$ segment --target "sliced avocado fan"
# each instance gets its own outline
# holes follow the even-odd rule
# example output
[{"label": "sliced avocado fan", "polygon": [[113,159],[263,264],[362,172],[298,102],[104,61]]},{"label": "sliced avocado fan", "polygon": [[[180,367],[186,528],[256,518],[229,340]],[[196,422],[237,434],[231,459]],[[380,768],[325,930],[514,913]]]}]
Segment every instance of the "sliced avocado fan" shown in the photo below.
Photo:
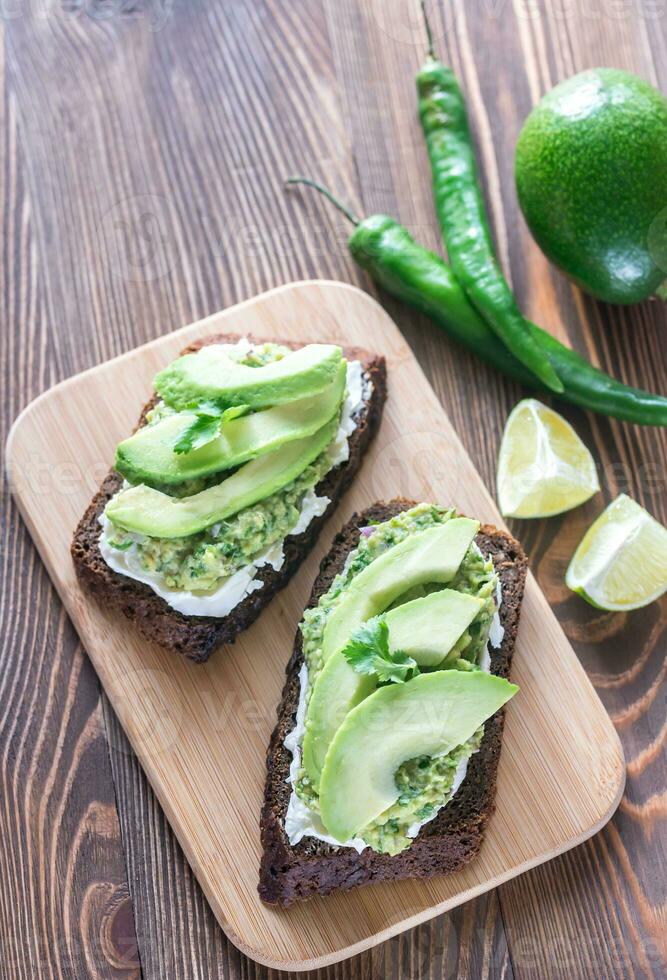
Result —
[{"label": "sliced avocado fan", "polygon": [[132,483],[173,485],[235,467],[266,453],[276,450],[288,442],[308,437],[325,425],[337,412],[344,396],[347,372],[346,361],[340,361],[333,381],[320,393],[224,422],[218,436],[205,445],[186,453],[176,453],[174,448],[180,437],[196,421],[196,415],[186,412],[168,416],[155,424],[143,427],[117,446],[115,468]]},{"label": "sliced avocado fan", "polygon": [[313,435],[287,443],[279,449],[246,463],[227,479],[194,495],[177,498],[143,485],[131,487],[118,493],[107,505],[105,515],[114,524],[126,530],[158,538],[179,538],[195,534],[280,490],[299,476],[301,472],[321,454],[334,438],[338,425],[337,415]]},{"label": "sliced avocado fan", "polygon": [[418,676],[404,684],[394,684],[379,688],[349,713],[336,734],[328,753],[321,779],[319,800],[321,817],[328,832],[342,843],[360,834],[367,825],[395,803],[399,795],[394,776],[397,770],[404,762],[418,757],[444,755],[466,742],[478,728],[516,693],[519,687],[497,676],[478,671],[444,670]]},{"label": "sliced avocado fan", "polygon": [[318,394],[333,382],[337,375],[343,357],[341,348],[334,345],[311,344],[278,360],[259,367],[251,367],[232,360],[223,344],[204,345],[199,351],[179,357],[155,377],[155,390],[168,405],[178,410],[184,410],[195,402],[212,401],[224,407],[246,405],[253,409],[277,405]]},{"label": "sliced avocado fan", "polygon": [[379,556],[352,580],[326,623],[323,639],[323,658],[325,663],[334,652],[340,650],[356,627],[365,621],[385,610],[400,596],[416,585],[449,582],[455,575],[479,527],[479,522],[466,518],[452,518],[445,523],[411,535]]},{"label": "sliced avocado fan", "polygon": [[340,601],[331,614],[324,631],[322,652],[324,665],[315,682],[308,706],[303,744],[303,766],[313,786],[317,789],[327,753],[336,732],[350,711],[367,697],[378,684],[374,677],[358,673],[347,661],[342,651],[354,630],[365,621],[383,612],[398,598],[416,585],[436,583],[446,584],[454,578],[479,527],[479,522],[466,518],[453,518],[445,523],[411,535],[379,556],[349,583]]}]

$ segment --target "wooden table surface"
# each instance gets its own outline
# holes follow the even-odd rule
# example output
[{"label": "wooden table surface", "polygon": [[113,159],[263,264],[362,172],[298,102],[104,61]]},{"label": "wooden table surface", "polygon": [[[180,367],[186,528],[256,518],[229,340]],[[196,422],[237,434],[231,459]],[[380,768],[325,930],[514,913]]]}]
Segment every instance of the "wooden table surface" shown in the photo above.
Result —
[{"label": "wooden table surface", "polygon": [[[346,255],[344,222],[318,199],[282,189],[282,178],[296,170],[322,177],[360,212],[385,211],[400,217],[427,245],[438,247],[427,166],[415,112],[414,76],[424,50],[416,3],[405,0],[60,0],[13,0],[2,5],[2,85],[1,264],[4,312],[0,336],[3,432],[24,405],[51,384],[171,329],[281,283],[310,276],[343,279],[376,291]],[[218,928],[131,752],[4,487],[0,638],[0,978],[266,979],[270,973],[241,957]],[[362,978],[656,978],[666,976],[667,796],[664,601],[632,615],[598,613],[565,589],[563,575],[574,546],[603,503],[600,497],[562,518],[513,526],[531,556],[532,567],[620,732],[628,763],[627,792],[613,821],[589,843],[477,900],[318,977],[322,980]],[[583,297],[546,263],[519,216],[513,184],[513,149],[521,122],[541,92],[573,72],[602,63],[635,70],[667,91],[667,9],[656,2],[536,2],[433,0],[437,45],[466,85],[500,257],[528,314],[607,370],[632,383],[667,393],[664,306],[609,309]],[[488,487],[493,486],[496,453],[504,420],[522,392],[451,344],[436,328],[385,296],[380,297],[416,352]],[[599,463],[605,502],[625,490],[667,523],[666,435],[566,410]]]}]

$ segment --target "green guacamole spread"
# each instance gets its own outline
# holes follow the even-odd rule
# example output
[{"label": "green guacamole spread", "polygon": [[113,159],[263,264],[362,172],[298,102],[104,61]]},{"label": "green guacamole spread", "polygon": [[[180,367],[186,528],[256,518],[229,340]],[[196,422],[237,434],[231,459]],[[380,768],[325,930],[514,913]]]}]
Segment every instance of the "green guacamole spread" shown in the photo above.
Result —
[{"label": "green guacamole spread", "polygon": [[[188,537],[167,539],[134,534],[116,527],[109,543],[123,552],[134,544],[142,569],[163,576],[165,585],[170,589],[203,593],[214,591],[223,580],[249,563],[287,535],[297,522],[304,497],[332,467],[328,448],[291,483],[271,496],[200,533]],[[251,351],[235,359],[248,366],[258,366],[282,359],[290,350],[282,345],[267,343],[253,347]],[[217,474],[203,479],[191,480],[176,486],[161,486],[157,488],[173,496],[185,496],[194,494],[220,481],[221,476]],[[148,414],[147,424],[152,425],[174,411],[162,403]],[[231,471],[226,470],[223,477],[228,477]]]},{"label": "green guacamole spread", "polygon": [[[357,835],[378,852],[396,854],[410,845],[414,835],[407,836],[413,826],[430,818],[451,799],[457,767],[479,748],[484,729],[482,725],[468,741],[446,755],[435,757],[424,756],[406,761],[396,771],[395,780],[399,795],[395,803]],[[423,503],[377,526],[368,537],[362,536],[357,547],[349,556],[344,569],[334,580],[329,590],[321,598],[317,606],[306,610],[301,626],[303,652],[308,671],[308,689],[310,693],[322,666],[322,643],[326,621],[352,579],[382,553],[403,540],[410,534],[443,523],[456,516],[455,510]],[[473,542],[449,588],[483,599],[485,604],[455,647],[457,658],[448,659],[448,667],[476,671],[486,645],[492,620],[496,611],[495,596],[498,579],[490,559],[485,559]],[[312,811],[319,812],[318,798],[303,767],[296,780],[295,792]],[[441,588],[441,584],[409,591],[398,600],[397,605]]]}]

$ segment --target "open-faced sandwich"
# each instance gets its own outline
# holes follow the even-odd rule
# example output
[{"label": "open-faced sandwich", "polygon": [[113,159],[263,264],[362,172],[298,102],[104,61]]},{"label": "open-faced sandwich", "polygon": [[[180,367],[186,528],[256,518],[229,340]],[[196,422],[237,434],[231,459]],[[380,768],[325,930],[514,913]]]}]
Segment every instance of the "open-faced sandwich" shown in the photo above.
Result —
[{"label": "open-faced sandwich", "polygon": [[451,508],[399,499],[374,505],[344,526],[323,562],[299,628],[267,760],[268,769],[261,829],[263,852],[259,889],[263,901],[282,904],[371,882],[440,875],[457,870],[476,855],[493,808],[505,704],[518,689],[508,681],[526,573],[526,558],[518,543],[506,533],[459,515]]},{"label": "open-faced sandwich", "polygon": [[323,344],[265,343],[228,335],[212,337],[193,345],[155,377],[155,395],[144,409],[135,433],[117,446],[115,463],[73,535],[72,555],[80,582],[107,606],[121,609],[147,638],[197,661],[205,661],[217,646],[230,640],[252,623],[276,592],[287,583],[313,545],[321,526],[349,484],[380,421],[386,393],[385,359],[364,351]]}]

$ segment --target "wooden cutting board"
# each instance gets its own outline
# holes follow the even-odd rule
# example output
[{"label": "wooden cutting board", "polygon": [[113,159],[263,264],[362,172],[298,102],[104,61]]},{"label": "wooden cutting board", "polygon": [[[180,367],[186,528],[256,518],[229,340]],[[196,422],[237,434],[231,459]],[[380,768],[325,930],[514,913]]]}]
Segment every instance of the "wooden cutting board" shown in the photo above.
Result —
[{"label": "wooden cutting board", "polygon": [[[281,910],[264,907],[256,893],[260,847],[258,823],[265,773],[265,753],[297,624],[321,559],[339,525],[375,499],[402,495],[452,504],[473,516],[503,526],[499,514],[415,359],[393,322],[375,301],[357,289],[339,283],[307,282],[283,287],[191,325],[59,384],[31,403],[14,424],[6,449],[12,489],[30,532],[134,748],[223,929],[238,948],[263,964],[292,971],[331,964],[457,905],[582,842],[605,824],[618,804],[625,783],[622,750],[614,728],[535,580],[529,574],[513,671],[521,693],[509,704],[498,783],[497,808],[479,857],[460,873],[433,881],[374,886]],[[381,431],[354,484],[297,576],[234,646],[221,649],[206,666],[195,666],[145,643],[122,616],[107,612],[79,591],[68,551],[73,529],[113,458],[114,445],[130,431],[149,393],[153,375],[192,340],[219,331],[364,346],[386,354],[389,371],[389,396]]]}]

